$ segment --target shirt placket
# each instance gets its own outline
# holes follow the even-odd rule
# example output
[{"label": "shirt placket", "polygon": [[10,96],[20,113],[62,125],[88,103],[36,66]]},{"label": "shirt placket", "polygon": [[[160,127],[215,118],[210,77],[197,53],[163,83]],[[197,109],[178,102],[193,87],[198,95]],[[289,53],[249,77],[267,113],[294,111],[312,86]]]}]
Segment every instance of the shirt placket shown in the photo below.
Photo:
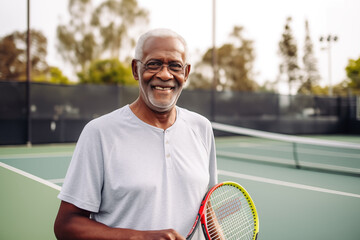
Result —
[{"label": "shirt placket", "polygon": [[164,133],[164,151],[166,164],[167,168],[171,168],[172,166],[172,153],[171,149],[170,134],[170,130],[165,130]]}]

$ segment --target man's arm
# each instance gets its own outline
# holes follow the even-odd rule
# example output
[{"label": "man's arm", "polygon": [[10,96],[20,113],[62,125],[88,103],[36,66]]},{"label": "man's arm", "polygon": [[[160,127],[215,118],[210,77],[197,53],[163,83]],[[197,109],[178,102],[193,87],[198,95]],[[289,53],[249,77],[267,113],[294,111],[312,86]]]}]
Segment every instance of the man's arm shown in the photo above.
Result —
[{"label": "man's arm", "polygon": [[139,231],[130,229],[114,228],[109,227],[103,224],[90,219],[90,212],[79,208],[69,203],[62,201],[59,210],[57,217],[55,221],[54,230],[57,239],[62,240],[70,240],[75,239],[79,240],[83,239],[90,240],[110,240],[114,239],[119,240],[125,239],[144,240],[184,240],[186,239],[174,230],[171,229],[155,231]]}]

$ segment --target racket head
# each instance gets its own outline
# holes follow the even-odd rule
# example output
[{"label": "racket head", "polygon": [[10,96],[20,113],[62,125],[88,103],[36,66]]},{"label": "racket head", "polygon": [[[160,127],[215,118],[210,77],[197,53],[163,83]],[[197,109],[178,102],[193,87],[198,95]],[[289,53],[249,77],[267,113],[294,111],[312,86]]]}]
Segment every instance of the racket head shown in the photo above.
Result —
[{"label": "racket head", "polygon": [[233,182],[222,182],[210,189],[204,199],[199,212],[199,216],[205,237],[210,240],[256,240],[259,230],[259,223],[258,214],[254,203],[248,192],[240,184]]}]

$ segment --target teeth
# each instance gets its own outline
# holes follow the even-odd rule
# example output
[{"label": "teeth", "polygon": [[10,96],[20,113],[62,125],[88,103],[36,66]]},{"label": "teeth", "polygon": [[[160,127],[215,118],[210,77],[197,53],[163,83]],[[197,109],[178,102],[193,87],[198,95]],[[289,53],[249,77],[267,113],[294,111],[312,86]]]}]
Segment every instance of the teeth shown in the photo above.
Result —
[{"label": "teeth", "polygon": [[157,90],[171,90],[171,87],[165,87],[155,86],[154,88]]}]

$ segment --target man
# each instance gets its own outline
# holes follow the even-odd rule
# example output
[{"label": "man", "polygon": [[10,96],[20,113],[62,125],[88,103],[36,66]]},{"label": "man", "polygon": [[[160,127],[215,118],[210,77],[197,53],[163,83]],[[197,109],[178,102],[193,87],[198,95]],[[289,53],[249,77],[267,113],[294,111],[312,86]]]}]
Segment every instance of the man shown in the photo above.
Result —
[{"label": "man", "polygon": [[187,62],[187,45],[181,36],[169,30],[163,29],[155,29],[141,36],[136,47],[132,68],[134,78],[139,81],[139,97],[133,103],[92,121],[85,127],[78,141],[66,178],[59,196],[62,201],[55,224],[55,233],[58,239],[183,239],[190,230],[192,226],[202,199],[208,188],[217,182],[214,138],[210,122],[200,115],[176,106],[176,102],[189,75],[191,66]]}]

